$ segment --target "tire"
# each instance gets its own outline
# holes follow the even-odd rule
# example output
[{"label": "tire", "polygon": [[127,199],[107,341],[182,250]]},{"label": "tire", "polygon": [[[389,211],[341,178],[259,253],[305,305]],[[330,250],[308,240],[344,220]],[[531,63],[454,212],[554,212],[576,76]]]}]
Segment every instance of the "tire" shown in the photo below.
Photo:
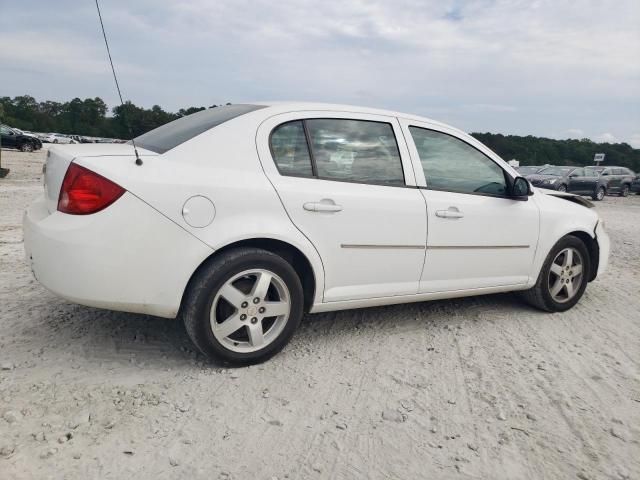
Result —
[{"label": "tire", "polygon": [[54,139],[53,143],[56,144],[58,144],[59,143],[57,139]]},{"label": "tire", "polygon": [[[189,283],[181,308],[181,316],[190,339],[204,355],[214,360],[237,365],[255,364],[265,361],[280,351],[289,342],[302,319],[304,299],[301,281],[293,267],[280,256],[265,250],[254,248],[237,248],[214,258],[199,269]],[[261,280],[268,282],[266,289],[259,286]],[[252,295],[254,287],[265,293]],[[279,315],[269,317],[269,308]],[[285,304],[288,304],[288,313],[284,313]],[[261,347],[255,346],[261,341],[265,344]]]},{"label": "tire", "polygon": [[626,185],[623,185],[619,196],[626,197],[629,195],[630,188],[628,184],[624,184]]},{"label": "tire", "polygon": [[595,201],[599,201],[603,200],[606,194],[606,189],[602,186],[601,186],[597,188],[597,189],[592,195],[592,199]]},{"label": "tire", "polygon": [[[586,288],[590,275],[591,263],[588,250],[582,240],[572,235],[567,235],[557,242],[546,257],[535,285],[531,289],[521,292],[521,296],[526,302],[541,310],[549,312],[561,312],[572,308],[581,298]],[[579,285],[574,285],[576,265],[572,266],[570,270],[565,270],[559,263],[566,259],[566,254],[561,253],[571,248],[574,256],[578,253],[582,268],[579,278]],[[561,288],[558,294],[554,297],[552,290],[558,280],[567,279],[573,288],[573,295],[569,298],[569,290],[560,281]],[[559,267],[563,272],[563,277],[555,273]],[[555,263],[554,272],[550,271]],[[575,256],[573,261],[577,262]],[[569,273],[574,276],[569,277]]]},{"label": "tire", "polygon": [[566,185],[562,184],[558,186],[557,191],[562,192],[566,192],[567,190],[567,189]]},{"label": "tire", "polygon": [[20,147],[20,151],[25,152],[32,152],[34,149],[32,144],[28,142],[24,142]]}]

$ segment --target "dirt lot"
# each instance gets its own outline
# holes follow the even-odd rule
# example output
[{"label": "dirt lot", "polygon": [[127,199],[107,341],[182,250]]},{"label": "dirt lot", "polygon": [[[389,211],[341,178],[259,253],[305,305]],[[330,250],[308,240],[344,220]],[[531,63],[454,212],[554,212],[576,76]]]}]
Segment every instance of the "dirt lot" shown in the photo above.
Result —
[{"label": "dirt lot", "polygon": [[615,479],[640,478],[640,195],[627,198],[609,197],[597,205],[613,241],[610,271],[590,285],[583,300],[568,313],[546,315],[521,304],[514,295],[499,295],[308,316],[288,349],[262,366],[230,370],[207,364],[193,349],[180,322],[76,306],[51,295],[33,279],[23,259],[21,215],[28,202],[41,193],[43,152],[28,154],[3,151],[2,162],[12,170],[0,187],[0,478],[150,478],[277,479],[322,478],[362,479],[369,478]]}]

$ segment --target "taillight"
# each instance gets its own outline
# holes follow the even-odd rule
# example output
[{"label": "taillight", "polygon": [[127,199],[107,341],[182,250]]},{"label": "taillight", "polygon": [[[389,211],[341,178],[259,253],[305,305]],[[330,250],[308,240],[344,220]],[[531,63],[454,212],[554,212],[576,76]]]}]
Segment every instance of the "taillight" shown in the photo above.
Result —
[{"label": "taillight", "polygon": [[68,168],[63,181],[59,197],[58,206],[58,211],[69,214],[82,215],[95,213],[102,210],[110,205],[126,192],[122,187],[94,172],[77,164],[71,163]]}]

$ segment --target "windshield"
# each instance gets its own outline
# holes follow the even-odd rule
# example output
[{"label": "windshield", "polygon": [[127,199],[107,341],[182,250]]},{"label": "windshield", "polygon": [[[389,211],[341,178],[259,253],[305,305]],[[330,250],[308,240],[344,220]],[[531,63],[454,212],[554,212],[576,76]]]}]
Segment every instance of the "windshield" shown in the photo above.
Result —
[{"label": "windshield", "polygon": [[182,117],[172,122],[168,123],[135,138],[136,145],[151,151],[162,154],[206,131],[232,119],[248,113],[266,107],[257,105],[240,104],[236,105],[229,105],[206,109],[193,114]]},{"label": "windshield", "polygon": [[539,171],[541,167],[535,166],[522,166],[517,169],[517,171],[522,175],[526,175],[533,174]]},{"label": "windshield", "polygon": [[569,171],[573,170],[574,167],[549,167],[544,169],[539,172],[538,173],[542,175],[563,176],[567,174]]}]

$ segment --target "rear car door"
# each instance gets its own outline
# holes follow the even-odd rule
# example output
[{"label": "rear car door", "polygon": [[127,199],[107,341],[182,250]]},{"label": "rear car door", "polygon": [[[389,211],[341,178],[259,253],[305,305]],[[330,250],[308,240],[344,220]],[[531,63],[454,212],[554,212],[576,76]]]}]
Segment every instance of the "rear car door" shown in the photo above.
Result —
[{"label": "rear car door", "polygon": [[413,160],[418,184],[427,204],[428,218],[427,252],[420,283],[420,292],[426,293],[524,284],[528,281],[537,244],[539,228],[539,211],[535,202],[515,200],[507,197],[507,171],[491,156],[495,155],[477,141],[447,127],[400,119]]},{"label": "rear car door", "polygon": [[417,293],[425,253],[426,239],[426,209],[424,199],[417,188],[407,149],[397,119],[387,116],[326,111],[306,111],[277,115],[265,121],[259,128],[257,138],[258,152],[265,172],[275,188],[292,222],[311,242],[319,253],[325,269],[324,301],[329,302],[411,294]]}]

